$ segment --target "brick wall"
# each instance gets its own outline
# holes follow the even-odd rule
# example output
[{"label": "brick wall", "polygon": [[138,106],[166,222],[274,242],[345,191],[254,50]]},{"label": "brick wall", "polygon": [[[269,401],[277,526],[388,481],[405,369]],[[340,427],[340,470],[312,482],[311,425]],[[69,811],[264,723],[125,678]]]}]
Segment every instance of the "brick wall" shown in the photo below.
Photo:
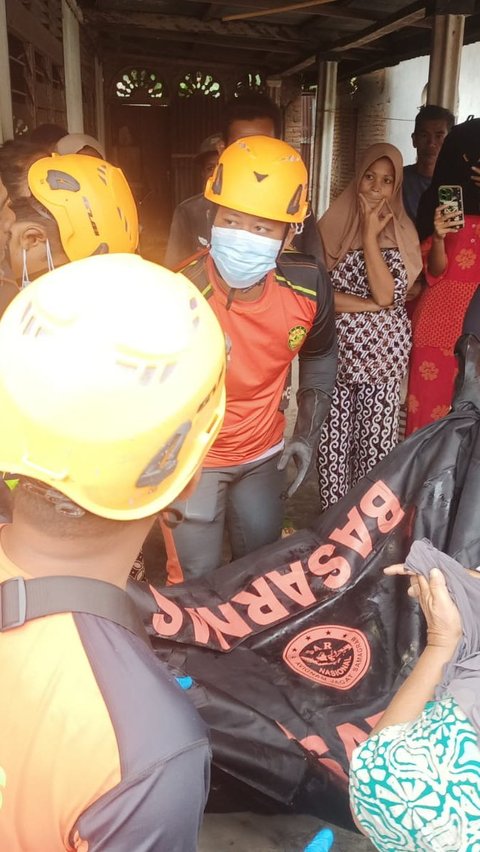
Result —
[{"label": "brick wall", "polygon": [[332,173],[331,199],[336,198],[354,176],[356,163],[364,150],[371,144],[387,140],[387,116],[388,94],[385,89],[386,83],[386,70],[380,70],[359,78],[339,83],[337,91],[337,105],[335,121]]},{"label": "brick wall", "polygon": [[284,110],[284,140],[301,153],[301,149],[303,138],[303,125],[302,98],[301,94],[297,94],[287,105]]}]

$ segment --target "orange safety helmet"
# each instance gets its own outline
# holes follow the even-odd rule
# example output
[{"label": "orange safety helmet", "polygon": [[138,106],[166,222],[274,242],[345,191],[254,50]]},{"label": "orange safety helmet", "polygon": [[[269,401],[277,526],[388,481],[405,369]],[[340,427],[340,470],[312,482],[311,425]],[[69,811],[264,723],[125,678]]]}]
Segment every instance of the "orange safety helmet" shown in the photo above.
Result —
[{"label": "orange safety helmet", "polygon": [[307,213],[308,174],[307,170],[298,152],[282,140],[264,136],[249,136],[236,141],[224,150],[213,175],[207,182],[204,195],[209,200],[219,205],[245,213],[287,223],[302,223]]},{"label": "orange safety helmet", "polygon": [[28,172],[28,182],[31,193],[49,212],[57,223],[63,248],[70,261],[81,259],[95,254],[122,253],[136,252],[139,236],[137,208],[131,191],[122,170],[96,157],[88,157],[80,154],[54,155],[42,158],[33,163]]}]

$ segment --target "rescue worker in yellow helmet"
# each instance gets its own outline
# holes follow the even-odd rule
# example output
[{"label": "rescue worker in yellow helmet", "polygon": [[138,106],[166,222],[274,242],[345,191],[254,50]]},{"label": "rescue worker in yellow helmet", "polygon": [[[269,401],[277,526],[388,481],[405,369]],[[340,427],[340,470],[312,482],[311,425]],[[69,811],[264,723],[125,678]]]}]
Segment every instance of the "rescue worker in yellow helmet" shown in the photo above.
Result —
[{"label": "rescue worker in yellow helmet", "polygon": [[17,282],[24,286],[40,274],[71,261],[99,254],[136,251],[139,237],[137,209],[129,186],[121,170],[102,159],[84,156],[80,154],[54,155],[36,160],[28,169],[28,185],[31,196],[16,199],[12,205],[17,220],[11,231],[9,250],[11,267]]},{"label": "rescue worker in yellow helmet", "polygon": [[[205,461],[199,488],[191,498],[177,507],[186,518],[177,529],[166,531],[170,582],[193,577],[221,565],[224,528],[228,529],[233,558],[239,558],[281,536],[284,509],[285,469],[292,459],[298,473],[286,493],[291,496],[309,471],[318,442],[321,426],[328,411],[336,373],[336,340],[332,288],[326,271],[312,257],[282,250],[292,231],[300,228],[307,211],[307,171],[298,153],[284,141],[264,136],[252,136],[238,140],[223,151],[213,176],[207,181],[204,197],[218,205],[212,229],[211,247],[182,270],[209,302],[232,346],[227,377],[227,407],[224,425]],[[298,353],[300,364],[297,420],[292,440],[284,447],[284,414],[291,362]]]},{"label": "rescue worker in yellow helmet", "polygon": [[[2,412],[1,467],[18,473],[21,481],[13,493],[13,522],[0,528],[0,666],[4,699],[0,703],[0,848],[9,852],[77,850],[128,852],[142,848],[167,852],[194,850],[208,790],[210,754],[206,730],[188,698],[137,632],[133,605],[124,591],[131,565],[156,515],[189,484],[220,428],[224,410],[225,341],[216,317],[193,285],[184,278],[131,254],[85,258],[42,276],[13,300],[0,321],[0,408]],[[98,613],[101,600],[109,602],[109,612]],[[84,608],[85,590],[91,594],[89,608]]]}]

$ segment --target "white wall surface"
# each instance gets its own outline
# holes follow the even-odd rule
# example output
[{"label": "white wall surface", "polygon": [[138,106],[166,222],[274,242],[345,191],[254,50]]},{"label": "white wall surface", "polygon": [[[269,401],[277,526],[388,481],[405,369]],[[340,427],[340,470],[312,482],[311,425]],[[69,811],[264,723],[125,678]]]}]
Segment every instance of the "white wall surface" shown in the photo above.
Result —
[{"label": "white wall surface", "polygon": [[[415,153],[411,141],[411,134],[414,128],[414,119],[419,107],[425,102],[425,94],[428,77],[429,57],[425,56],[403,62],[396,66],[386,69],[383,90],[378,96],[383,101],[386,121],[386,132],[385,139],[399,148],[406,164],[415,162]],[[470,113],[480,117],[480,88],[478,84],[480,61],[480,42],[463,47],[462,53],[459,87],[458,122],[464,121]]]}]

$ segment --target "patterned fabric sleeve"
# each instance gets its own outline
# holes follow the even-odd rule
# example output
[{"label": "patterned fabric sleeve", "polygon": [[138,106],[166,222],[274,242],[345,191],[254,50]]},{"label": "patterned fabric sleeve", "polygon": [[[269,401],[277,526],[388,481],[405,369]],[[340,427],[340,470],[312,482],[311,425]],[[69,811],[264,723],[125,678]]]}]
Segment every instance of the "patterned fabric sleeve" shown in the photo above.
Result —
[{"label": "patterned fabric sleeve", "polygon": [[407,271],[398,249],[391,249],[383,251],[384,259],[394,280],[394,295],[393,304],[396,308],[405,306],[408,283],[408,278]]},{"label": "patterned fabric sleeve", "polygon": [[387,727],[360,745],[353,753],[350,771],[350,795],[352,811],[358,823],[380,851],[391,852],[395,850],[412,850],[423,852],[476,852],[480,849],[480,753],[476,731],[453,699],[447,698],[440,701],[429,702],[422,713],[414,722]]}]

